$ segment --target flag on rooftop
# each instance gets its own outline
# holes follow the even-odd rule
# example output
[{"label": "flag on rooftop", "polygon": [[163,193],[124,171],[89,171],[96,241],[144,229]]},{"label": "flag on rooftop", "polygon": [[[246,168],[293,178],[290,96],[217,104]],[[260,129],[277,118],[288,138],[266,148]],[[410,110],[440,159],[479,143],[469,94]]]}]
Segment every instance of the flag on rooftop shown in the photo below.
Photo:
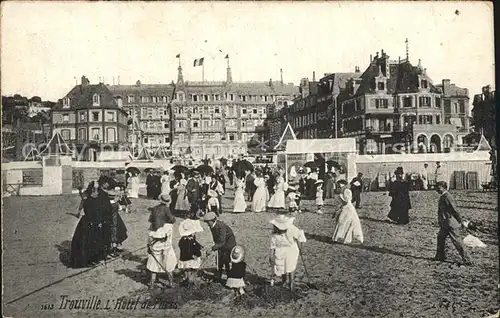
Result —
[{"label": "flag on rooftop", "polygon": [[205,57],[201,57],[203,58],[195,59],[193,65],[194,67],[199,66],[203,66],[204,58]]}]

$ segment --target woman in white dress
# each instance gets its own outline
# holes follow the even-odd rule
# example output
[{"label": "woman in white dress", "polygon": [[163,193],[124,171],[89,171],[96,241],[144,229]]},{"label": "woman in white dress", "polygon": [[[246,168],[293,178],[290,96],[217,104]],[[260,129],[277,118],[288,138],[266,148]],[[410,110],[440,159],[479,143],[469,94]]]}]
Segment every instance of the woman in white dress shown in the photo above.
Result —
[{"label": "woman in white dress", "polygon": [[259,171],[257,172],[256,173],[256,177],[254,181],[255,187],[256,185],[256,190],[253,196],[252,203],[252,211],[255,212],[265,212],[266,208],[266,184],[263,178],[262,174],[263,173]]},{"label": "woman in white dress", "polygon": [[233,207],[233,212],[237,213],[241,213],[246,211],[247,205],[245,200],[244,193],[245,182],[241,179],[236,179],[236,187],[234,200]]},{"label": "woman in white dress", "polygon": [[337,243],[348,244],[352,243],[354,240],[362,244],[364,240],[360,221],[354,206],[351,201],[352,201],[352,193],[350,189],[345,189],[339,195],[343,203],[342,209],[336,218],[336,224],[333,235],[332,240]]},{"label": "woman in white dress", "polygon": [[138,198],[139,186],[139,179],[137,175],[136,174],[132,174],[128,181],[128,196],[131,198]]},{"label": "woman in white dress", "polygon": [[167,171],[165,171],[162,176],[160,180],[161,184],[161,194],[169,194],[170,190],[170,181],[169,172]]},{"label": "woman in white dress", "polygon": [[283,286],[288,280],[288,287],[293,290],[294,273],[296,269],[300,250],[298,244],[306,242],[305,233],[293,224],[295,218],[282,215],[270,222],[270,223],[274,225],[270,246],[270,263],[273,267],[274,275],[282,277]]},{"label": "woman in white dress", "polygon": [[187,181],[182,176],[177,185],[177,198],[174,209],[177,212],[183,213],[187,212],[190,208],[190,206],[186,193],[186,189]]},{"label": "woman in white dress", "polygon": [[268,207],[275,209],[285,209],[285,191],[286,191],[288,187],[285,181],[281,175],[277,177],[277,183],[274,188],[275,188],[275,192],[271,197],[269,201]]}]

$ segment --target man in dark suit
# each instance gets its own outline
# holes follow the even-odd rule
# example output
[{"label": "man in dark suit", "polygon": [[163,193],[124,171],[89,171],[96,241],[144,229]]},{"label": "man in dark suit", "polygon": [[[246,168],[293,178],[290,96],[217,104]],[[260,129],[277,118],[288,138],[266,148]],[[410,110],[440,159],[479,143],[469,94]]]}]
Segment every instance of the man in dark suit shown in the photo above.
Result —
[{"label": "man in dark suit", "polygon": [[229,270],[230,262],[230,257],[231,251],[236,244],[236,240],[234,234],[232,230],[228,225],[223,222],[219,220],[214,212],[208,212],[201,220],[207,223],[210,228],[214,242],[214,246],[212,246],[211,251],[217,251],[217,273],[215,279],[220,280],[222,276],[222,271],[224,267],[227,276]]},{"label": "man in dark suit", "polygon": [[457,209],[455,201],[452,195],[447,190],[447,183],[443,181],[436,182],[436,190],[441,196],[438,203],[438,221],[440,228],[437,237],[437,251],[435,260],[440,261],[445,261],[445,246],[446,238],[449,236],[456,249],[462,258],[465,265],[472,265],[468,255],[464,249],[459,231],[461,227],[466,228],[466,223],[462,221],[462,219]]},{"label": "man in dark suit", "polygon": [[248,201],[252,201],[253,200],[253,196],[256,190],[256,187],[254,183],[255,179],[255,178],[251,171],[250,170],[246,170],[245,172],[245,176],[246,190],[248,197]]},{"label": "man in dark suit", "polygon": [[149,198],[153,198],[152,193],[152,177],[153,177],[151,172],[150,170],[147,174],[146,180],[146,184],[147,196]]},{"label": "man in dark suit", "polygon": [[350,184],[351,185],[352,199],[352,203],[356,202],[355,203],[355,207],[359,209],[360,207],[361,209],[360,203],[361,199],[360,198],[362,190],[363,184],[362,175],[363,177],[363,175],[360,171],[357,176],[353,178]]},{"label": "man in dark suit", "polygon": [[199,206],[199,201],[201,200],[200,191],[200,173],[196,171],[194,171],[191,176],[188,180],[186,186],[186,194],[188,201],[190,204],[190,212],[193,216],[197,213]]}]

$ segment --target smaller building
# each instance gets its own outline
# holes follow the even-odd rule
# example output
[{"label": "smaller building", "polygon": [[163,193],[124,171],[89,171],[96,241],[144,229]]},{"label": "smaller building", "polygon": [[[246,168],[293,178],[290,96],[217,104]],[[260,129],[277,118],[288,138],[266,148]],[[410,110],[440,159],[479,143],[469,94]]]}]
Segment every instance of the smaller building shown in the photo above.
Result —
[{"label": "smaller building", "polygon": [[95,161],[98,157],[98,152],[103,151],[115,151],[128,149],[127,112],[117,102],[113,96],[112,92],[102,83],[92,85],[85,76],[82,76],[81,84],[76,86],[67,94],[57,102],[52,111],[52,134],[58,132],[67,143],[72,145],[77,154],[78,160],[86,160]]},{"label": "smaller building", "polygon": [[472,123],[474,127],[475,132],[484,135],[486,139],[495,150],[496,148],[496,110],[495,91],[491,91],[490,85],[482,87],[482,94],[476,94],[473,100],[472,119]]}]

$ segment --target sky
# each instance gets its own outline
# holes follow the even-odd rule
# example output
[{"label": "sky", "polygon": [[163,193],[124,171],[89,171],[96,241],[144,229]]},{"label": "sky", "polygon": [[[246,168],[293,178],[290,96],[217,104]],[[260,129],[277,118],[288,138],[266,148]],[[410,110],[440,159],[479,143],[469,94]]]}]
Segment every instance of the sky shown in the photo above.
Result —
[{"label": "sky", "polygon": [[284,81],[298,84],[303,77],[312,78],[313,70],[319,80],[325,73],[353,72],[357,65],[363,72],[367,67],[371,56],[383,50],[393,59],[406,57],[405,39],[409,38],[409,59],[416,66],[419,59],[436,85],[447,79],[459,86],[468,88],[471,96],[481,92],[481,87],[488,84],[494,87],[494,55],[493,10],[491,4],[484,2],[233,2],[171,2],[167,3],[135,2],[9,2],[1,3],[1,95],[41,96],[43,100],[56,100],[66,95],[82,75],[88,76],[91,83],[98,83],[101,76],[107,84],[117,83],[120,76],[120,84],[134,84],[138,79],[143,83],[169,83],[177,78],[178,59],[174,56],[180,54],[185,80],[198,81],[202,80],[202,67],[193,67],[193,59],[205,57],[205,80],[225,81],[227,62],[224,58],[228,53],[234,81],[279,81],[282,68]]}]

